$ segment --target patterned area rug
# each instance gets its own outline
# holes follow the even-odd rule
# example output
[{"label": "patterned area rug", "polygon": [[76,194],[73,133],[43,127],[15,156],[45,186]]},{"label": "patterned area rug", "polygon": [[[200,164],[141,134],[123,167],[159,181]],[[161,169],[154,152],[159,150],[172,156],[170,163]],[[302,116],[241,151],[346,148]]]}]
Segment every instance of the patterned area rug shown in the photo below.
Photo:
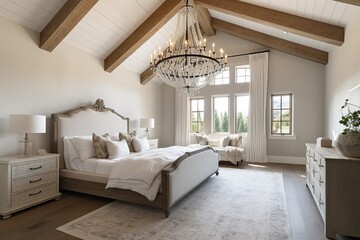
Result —
[{"label": "patterned area rug", "polygon": [[96,240],[115,239],[204,239],[271,240],[291,239],[290,230],[285,198],[283,182],[281,173],[254,171],[241,169],[221,168],[219,176],[213,176],[202,184],[198,188],[172,208],[169,218],[165,218],[162,210],[115,201],[84,216],[77,219],[58,228],[58,230],[82,239],[92,239]]}]

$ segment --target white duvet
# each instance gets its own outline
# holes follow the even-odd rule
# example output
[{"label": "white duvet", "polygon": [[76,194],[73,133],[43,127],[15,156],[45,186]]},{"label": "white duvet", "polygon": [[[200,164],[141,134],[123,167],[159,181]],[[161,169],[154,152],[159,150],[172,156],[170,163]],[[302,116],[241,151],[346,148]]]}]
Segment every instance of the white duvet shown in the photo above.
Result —
[{"label": "white duvet", "polygon": [[151,202],[155,199],[161,183],[161,170],[168,166],[178,158],[185,153],[197,150],[193,148],[180,146],[171,146],[173,147],[162,148],[149,150],[149,151],[132,154],[118,161],[114,166],[111,172],[106,188],[117,188],[128,189],[139,193],[147,197]]}]

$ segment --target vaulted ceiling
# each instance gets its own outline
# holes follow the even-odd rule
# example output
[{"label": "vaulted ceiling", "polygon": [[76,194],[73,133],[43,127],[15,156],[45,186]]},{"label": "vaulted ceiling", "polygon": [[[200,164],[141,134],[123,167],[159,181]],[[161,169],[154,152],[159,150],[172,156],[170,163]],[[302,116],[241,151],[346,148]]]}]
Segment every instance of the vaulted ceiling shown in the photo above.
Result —
[{"label": "vaulted ceiling", "polygon": [[[181,0],[44,0],[0,0],[0,16],[10,19],[38,32],[40,36],[39,47],[47,51],[56,51],[56,47],[64,42],[104,60],[104,71],[113,72],[120,65],[141,75],[141,82],[145,84],[154,77],[149,69],[149,56],[159,45],[165,50],[167,41],[170,35],[176,29],[176,17],[179,7],[185,2]],[[334,47],[340,46],[346,41],[344,32],[353,8],[360,6],[360,0],[221,0],[195,0],[200,25],[207,36],[211,36],[220,31],[281,51],[327,65],[329,51]]]}]

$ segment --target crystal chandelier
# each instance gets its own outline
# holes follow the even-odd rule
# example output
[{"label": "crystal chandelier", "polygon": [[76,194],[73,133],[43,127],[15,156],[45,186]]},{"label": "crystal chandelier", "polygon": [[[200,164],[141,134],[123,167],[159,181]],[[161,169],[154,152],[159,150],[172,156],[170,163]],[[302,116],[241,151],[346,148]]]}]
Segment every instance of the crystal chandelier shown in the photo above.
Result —
[{"label": "crystal chandelier", "polygon": [[227,61],[227,55],[224,55],[224,51],[220,48],[220,54],[217,56],[214,42],[212,45],[212,49],[208,51],[206,49],[206,40],[202,35],[197,19],[196,10],[188,4],[188,0],[185,0],[185,5],[181,7],[178,16],[177,26],[174,39],[170,38],[168,45],[165,51],[161,51],[161,47],[150,56],[150,66],[154,73],[164,82],[169,85],[179,89],[182,89],[188,93],[196,91],[210,83],[215,77],[215,76],[225,68]]}]

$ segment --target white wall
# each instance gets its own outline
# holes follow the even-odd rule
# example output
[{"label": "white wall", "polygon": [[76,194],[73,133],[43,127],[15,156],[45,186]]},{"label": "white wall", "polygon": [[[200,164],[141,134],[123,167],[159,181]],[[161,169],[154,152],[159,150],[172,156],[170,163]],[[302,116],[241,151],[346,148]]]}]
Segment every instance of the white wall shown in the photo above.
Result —
[{"label": "white wall", "polygon": [[[291,157],[293,163],[295,158],[302,161],[304,158],[306,142],[315,142],[317,137],[323,136],[324,128],[325,66],[317,63],[271,49],[269,56],[269,66],[268,101],[270,101],[270,93],[291,92],[294,94],[294,115],[296,140],[288,140],[268,139],[268,154],[274,162],[278,158]],[[222,32],[217,31],[217,36],[208,39],[208,43],[216,42],[217,47],[221,47],[230,55],[255,51],[267,48],[238,38]],[[204,96],[204,98],[209,100],[211,95],[215,94],[215,88],[219,89],[219,93],[229,93],[232,100],[234,93],[243,93],[246,89],[237,84],[237,89],[232,85],[227,86],[208,86],[200,90],[198,96]],[[205,103],[205,120],[208,124],[204,125],[206,133],[212,132],[209,124],[211,121],[211,105]],[[248,57],[242,57],[233,60],[231,64],[244,63],[248,62]],[[234,130],[234,124],[230,124],[230,130]],[[229,108],[235,108],[232,102]]]},{"label": "white wall", "polygon": [[[8,118],[10,114],[38,114],[45,115],[49,118],[51,113],[62,112],[80,106],[92,103],[98,98],[104,99],[105,105],[114,109],[125,116],[131,118],[130,129],[135,129],[144,135],[144,129],[139,129],[139,119],[145,117],[154,117],[156,129],[151,129],[151,137],[160,137],[161,131],[161,85],[154,81],[144,86],[139,83],[139,75],[119,66],[114,72],[108,73],[103,70],[103,61],[78,49],[62,43],[51,53],[38,48],[39,34],[20,25],[0,17],[0,125],[0,156],[11,155],[19,152],[19,145],[18,140],[24,136],[8,133]],[[50,149],[50,123],[48,118],[47,134],[30,134],[35,139],[35,149],[41,148]]]},{"label": "white wall", "polygon": [[325,133],[333,138],[338,134],[342,132],[344,126],[339,123],[341,115],[341,107],[344,103],[345,99],[349,98],[349,90],[360,84],[360,30],[359,26],[360,20],[360,7],[353,6],[353,14],[345,29],[345,43],[340,47],[335,47],[330,53],[329,62],[326,67],[326,90],[325,94],[326,98],[325,125]]}]

